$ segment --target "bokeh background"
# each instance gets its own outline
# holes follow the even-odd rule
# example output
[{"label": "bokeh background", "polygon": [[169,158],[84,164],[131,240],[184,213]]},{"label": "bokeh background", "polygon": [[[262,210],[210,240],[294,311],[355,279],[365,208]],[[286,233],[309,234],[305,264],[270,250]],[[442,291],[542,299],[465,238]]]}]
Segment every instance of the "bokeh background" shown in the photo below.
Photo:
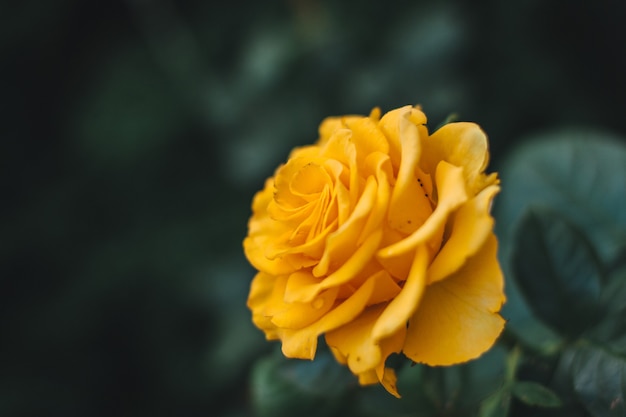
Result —
[{"label": "bokeh background", "polygon": [[368,2],[344,1],[225,2],[154,0],[87,2],[75,0],[27,1],[0,4],[0,131],[2,135],[2,190],[0,298],[0,416],[254,416],[250,398],[250,371],[256,361],[274,349],[252,325],[245,301],[253,272],[241,251],[252,196],[293,147],[315,141],[318,123],[326,116],[353,113],[366,114],[376,105],[384,111],[407,104],[421,104],[433,129],[453,113],[461,120],[478,122],[491,137],[492,169],[525,138],[552,128],[571,126],[597,127],[626,137],[626,2],[616,0],[584,1],[513,0]]}]

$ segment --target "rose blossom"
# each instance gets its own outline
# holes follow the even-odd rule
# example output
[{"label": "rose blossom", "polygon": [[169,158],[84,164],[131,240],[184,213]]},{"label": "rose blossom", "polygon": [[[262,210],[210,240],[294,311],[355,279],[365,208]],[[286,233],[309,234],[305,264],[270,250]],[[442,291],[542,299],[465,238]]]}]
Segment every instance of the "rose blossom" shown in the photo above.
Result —
[{"label": "rose blossom", "polygon": [[290,358],[314,359],[318,337],[323,334],[336,359],[357,375],[361,384],[381,383],[390,392],[397,396],[395,371],[384,363],[391,354],[401,352],[413,361],[430,365],[450,365],[476,358],[492,346],[504,327],[504,320],[498,313],[505,299],[490,208],[492,199],[499,190],[497,174],[484,174],[489,158],[487,139],[482,130],[474,123],[448,123],[429,136],[424,113],[417,107],[406,106],[381,115],[377,108],[368,116],[331,117],[321,123],[317,144],[294,149],[285,164],[281,165],[254,198],[248,236],[244,240],[245,255],[258,272],[252,282],[248,302],[254,322],[270,340],[281,339],[283,353]]}]

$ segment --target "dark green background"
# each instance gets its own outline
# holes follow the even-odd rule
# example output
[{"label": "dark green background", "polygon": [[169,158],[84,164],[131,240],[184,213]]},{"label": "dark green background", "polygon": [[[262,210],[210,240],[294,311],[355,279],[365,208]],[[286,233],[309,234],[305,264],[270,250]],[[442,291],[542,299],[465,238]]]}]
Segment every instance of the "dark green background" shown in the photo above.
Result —
[{"label": "dark green background", "polygon": [[75,0],[31,1],[0,4],[2,185],[0,300],[0,416],[250,416],[248,379],[251,363],[273,348],[252,325],[245,301],[252,271],[240,250],[252,196],[293,146],[314,142],[318,123],[326,116],[353,113],[366,114],[376,105],[384,111],[407,104],[421,104],[434,128],[450,114],[481,124],[491,139],[493,167],[526,136],[559,126],[594,126],[626,136],[626,4],[622,1],[507,1],[319,2],[302,0],[276,3],[143,0],[88,2]]}]

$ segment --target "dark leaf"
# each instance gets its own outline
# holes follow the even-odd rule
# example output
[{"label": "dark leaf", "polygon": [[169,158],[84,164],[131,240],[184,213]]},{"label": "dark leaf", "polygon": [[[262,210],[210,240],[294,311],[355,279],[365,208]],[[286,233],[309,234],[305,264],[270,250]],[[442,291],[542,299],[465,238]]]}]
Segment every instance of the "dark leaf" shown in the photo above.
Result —
[{"label": "dark leaf", "polygon": [[626,415],[626,406],[624,402],[626,395],[626,357],[615,355],[601,347],[593,345],[582,345],[575,347],[574,357],[571,366],[572,384],[574,392],[586,409],[595,417],[610,417]]},{"label": "dark leaf", "polygon": [[528,304],[540,319],[562,334],[577,336],[589,326],[598,316],[601,284],[601,270],[596,254],[584,235],[560,215],[545,209],[534,208],[528,211],[522,220],[516,236],[514,250],[512,254],[512,266],[516,281]]},{"label": "dark leaf", "polygon": [[[550,208],[562,214],[584,233],[605,264],[609,265],[625,252],[626,242],[626,149],[623,138],[604,131],[585,128],[566,128],[547,132],[525,138],[522,145],[510,152],[508,158],[495,161],[502,180],[502,191],[495,200],[494,213],[496,220],[496,232],[500,239],[500,254],[503,270],[507,278],[513,275],[511,261],[514,231],[519,229],[520,220],[530,207],[541,206]],[[509,321],[508,328],[518,334],[525,333],[520,323],[535,319],[522,295],[516,281],[507,279],[507,301],[502,311]],[[525,339],[532,339],[535,335],[529,334]]]},{"label": "dark leaf", "polygon": [[483,401],[479,411],[479,417],[506,417],[510,408],[511,394],[509,387],[507,385]]},{"label": "dark leaf", "polygon": [[496,211],[499,222],[498,227],[501,233],[509,234],[528,207],[538,205],[547,206],[563,213],[586,234],[605,261],[613,259],[626,244],[626,150],[623,139],[604,132],[585,129],[567,129],[526,139],[527,144],[511,154],[510,158],[502,163],[501,173],[503,189],[496,201]]},{"label": "dark leaf", "polygon": [[585,334],[585,337],[608,347],[612,352],[626,356],[626,265],[620,269],[615,270],[609,275],[606,285],[603,286],[601,297],[601,302],[603,309],[603,317],[594,328]]},{"label": "dark leaf", "polygon": [[545,407],[560,407],[562,403],[558,396],[550,389],[536,382],[522,381],[516,381],[513,386],[512,392],[515,397],[521,401],[529,405]]},{"label": "dark leaf", "polygon": [[258,361],[252,373],[252,400],[255,411],[260,416],[275,417],[301,415],[320,417],[335,415],[337,411],[342,405],[342,401],[350,386],[356,383],[355,379],[345,367],[338,364],[330,354],[325,352],[318,352],[315,361],[290,360],[277,355],[264,358]]}]

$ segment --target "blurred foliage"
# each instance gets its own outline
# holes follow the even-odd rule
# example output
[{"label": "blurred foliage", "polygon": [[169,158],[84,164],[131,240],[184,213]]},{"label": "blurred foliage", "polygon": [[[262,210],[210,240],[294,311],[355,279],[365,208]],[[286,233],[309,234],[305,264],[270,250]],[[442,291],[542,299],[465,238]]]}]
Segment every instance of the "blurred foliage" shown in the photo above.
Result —
[{"label": "blurred foliage", "polygon": [[[581,404],[590,415],[623,415],[623,402],[603,408],[625,385],[623,340],[624,284],[624,158],[620,147],[626,134],[626,54],[626,3],[615,1],[548,2],[533,0],[462,2],[458,1],[340,2],[306,0],[217,4],[205,1],[137,0],[98,2],[28,1],[0,4],[2,62],[0,70],[3,195],[0,291],[2,366],[0,374],[0,415],[7,416],[267,415],[279,399],[259,393],[259,381],[275,381],[298,391],[293,375],[314,372],[299,380],[318,389],[300,404],[314,404],[325,389],[351,403],[349,410],[329,404],[325,412],[368,416],[409,415],[422,406],[424,415],[500,410],[512,401],[515,416],[554,401],[548,384],[567,404]],[[461,368],[402,367],[399,384],[406,397],[398,402],[377,387],[360,388],[328,359],[306,365],[279,361],[250,321],[245,301],[252,273],[241,250],[252,195],[292,147],[315,141],[317,124],[328,115],[369,112],[375,105],[387,110],[406,104],[421,104],[435,127],[454,111],[460,120],[477,121],[490,136],[493,165],[503,171],[503,191],[496,214],[508,278],[508,254],[516,238],[514,226],[532,197],[567,216],[547,229],[538,226],[552,214],[541,210],[531,213],[533,240],[575,235],[570,247],[585,268],[600,268],[600,284],[590,305],[600,305],[595,322],[562,334],[551,326],[564,320],[555,309],[526,302],[511,280],[507,311],[513,337],[538,354],[523,359],[516,371],[526,385],[505,382],[505,352],[497,350]],[[575,134],[548,133],[562,138],[543,148],[516,149],[548,129],[574,126],[603,128],[589,135],[599,146],[571,147]],[[564,306],[581,291],[555,275],[551,285],[563,294]],[[321,386],[315,372],[329,373],[337,387]],[[529,282],[522,291],[536,301],[542,289]],[[569,254],[552,254],[541,263],[567,262]],[[545,183],[542,169],[551,169],[561,183]],[[480,403],[496,394],[492,409]],[[614,135],[610,143],[596,139]]]},{"label": "blurred foliage", "polygon": [[[510,319],[507,328],[509,338],[525,346],[527,358],[535,358],[545,363],[541,367],[531,364],[526,369],[527,376],[552,387],[558,396],[553,398],[564,406],[550,415],[622,416],[625,412],[626,384],[626,148],[625,140],[598,130],[566,129],[542,134],[527,140],[524,145],[512,152],[503,165],[502,180],[510,186],[503,190],[495,210],[501,241],[500,255],[507,278],[509,300],[503,312]],[[538,398],[550,398],[539,393]]]}]

